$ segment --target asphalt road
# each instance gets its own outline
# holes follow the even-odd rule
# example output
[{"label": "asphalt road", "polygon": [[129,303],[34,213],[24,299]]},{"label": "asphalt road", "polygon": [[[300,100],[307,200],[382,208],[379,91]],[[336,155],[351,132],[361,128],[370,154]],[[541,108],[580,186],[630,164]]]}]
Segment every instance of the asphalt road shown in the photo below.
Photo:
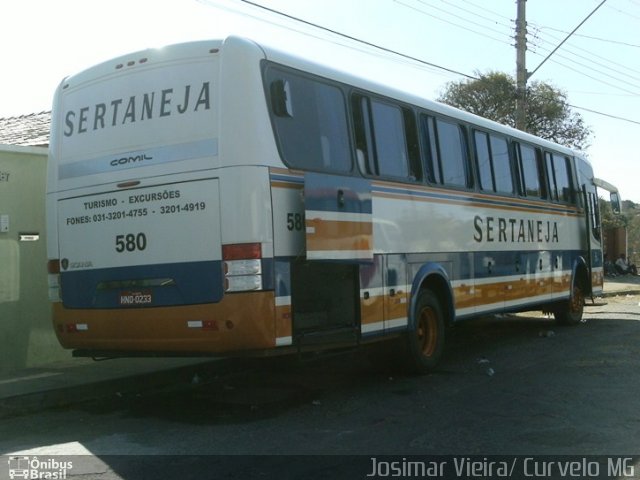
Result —
[{"label": "asphalt road", "polygon": [[114,395],[101,400],[31,415],[4,419],[0,425],[0,453],[30,455],[94,455],[98,459],[83,478],[134,478],[133,474],[124,475],[127,455],[139,455],[151,460],[159,455],[363,455],[369,457],[376,455],[639,455],[640,449],[640,295],[610,298],[607,305],[586,308],[587,323],[572,327],[561,327],[540,315],[492,317],[460,325],[449,333],[447,350],[440,368],[426,376],[409,376],[371,363],[363,352],[311,360],[281,359],[248,363],[231,375],[211,368],[167,390]]}]

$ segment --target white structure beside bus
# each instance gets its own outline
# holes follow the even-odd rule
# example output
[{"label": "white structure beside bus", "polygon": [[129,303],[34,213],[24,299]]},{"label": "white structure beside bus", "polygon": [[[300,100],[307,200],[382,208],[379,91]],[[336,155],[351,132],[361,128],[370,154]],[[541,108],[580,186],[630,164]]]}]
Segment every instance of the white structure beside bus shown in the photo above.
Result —
[{"label": "white structure beside bus", "polygon": [[388,338],[407,338],[407,356],[419,371],[434,366],[443,349],[445,325],[474,315],[536,308],[555,312],[561,322],[580,322],[585,297],[602,290],[602,254],[595,182],[591,165],[574,151],[498,124],[340,71],[232,36],[223,41],[196,42],[140,52],[106,62],[64,80],[57,91],[53,110],[47,197],[49,269],[55,328],[61,344],[81,355],[281,353],[353,345]]}]

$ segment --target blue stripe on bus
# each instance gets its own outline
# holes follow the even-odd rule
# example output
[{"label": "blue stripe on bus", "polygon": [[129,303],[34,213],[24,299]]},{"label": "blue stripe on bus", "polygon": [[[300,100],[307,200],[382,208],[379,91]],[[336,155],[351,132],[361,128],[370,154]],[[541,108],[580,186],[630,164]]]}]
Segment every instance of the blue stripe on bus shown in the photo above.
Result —
[{"label": "blue stripe on bus", "polygon": [[542,201],[532,204],[519,202],[516,200],[512,200],[507,197],[501,198],[492,198],[484,197],[463,192],[449,192],[412,188],[408,188],[400,186],[385,186],[374,184],[373,192],[378,193],[400,195],[408,197],[419,197],[434,200],[456,201],[460,202],[481,204],[491,206],[542,211],[554,214],[577,214],[576,208],[559,204],[554,204],[550,203],[546,206]]},{"label": "blue stripe on bus", "polygon": [[[153,302],[149,305],[140,305],[153,307],[217,302],[221,300],[223,293],[222,261],[207,261],[205,262],[193,262],[86,270],[61,273],[62,297],[64,306],[68,308],[120,308],[120,293],[125,292],[151,292]],[[167,286],[144,286],[144,281],[159,281],[165,278]],[[127,282],[138,282],[136,286],[127,286]]]},{"label": "blue stripe on bus", "polygon": [[[559,270],[566,271],[572,269],[576,260],[581,257],[586,260],[586,252],[582,250],[536,250],[534,251],[494,251],[472,252],[430,253],[419,253],[407,254],[408,274],[407,282],[411,283],[414,276],[422,265],[429,263],[441,264],[447,273],[450,281],[470,281],[474,279],[488,280],[492,278],[507,277],[515,277],[521,275],[534,275],[540,273],[547,275]],[[602,256],[597,253],[593,255],[592,264],[593,269],[603,267]],[[557,256],[560,260],[556,269],[555,262]],[[540,259],[544,260],[540,271]],[[399,278],[398,283],[403,283]],[[379,257],[378,253],[373,257]]]},{"label": "blue stripe on bus", "polygon": [[274,261],[275,283],[274,288],[276,297],[287,297],[291,296],[291,266],[295,257],[280,257]]},{"label": "blue stripe on bus", "polygon": [[59,178],[64,179],[128,169],[187,160],[218,155],[218,140],[213,138],[183,143],[156,147],[110,155],[59,165]]},{"label": "blue stripe on bus", "polygon": [[[310,211],[318,211],[372,214],[371,184],[369,180],[364,178],[307,173],[305,177],[305,210]],[[338,205],[338,191],[344,192],[341,196],[342,202]]]},{"label": "blue stripe on bus", "polygon": [[[63,302],[66,308],[121,308],[120,295],[124,292],[150,292],[152,296],[152,304],[139,305],[152,307],[186,305],[219,302],[224,294],[222,261],[208,261],[206,262],[196,262],[98,269],[73,272],[65,272],[61,274]],[[270,290],[274,289],[274,261],[270,258],[262,259],[263,290]],[[144,286],[144,280],[156,283],[167,282],[165,286]],[[127,282],[137,282],[137,286],[127,286]]]},{"label": "blue stripe on bus", "polygon": [[[400,195],[408,198],[415,197],[437,201],[451,201],[481,204],[489,206],[526,210],[532,210],[560,215],[575,215],[579,213],[575,206],[566,205],[547,202],[543,199],[537,200],[532,203],[517,198],[501,197],[491,198],[476,192],[453,191],[449,192],[439,190],[426,186],[417,185],[413,187],[407,187],[400,185],[381,185],[375,182],[372,189],[373,193],[383,194]],[[300,175],[271,172],[271,180],[299,185],[304,185],[304,177]],[[348,184],[349,180],[362,181],[360,177],[346,177],[336,177],[344,180],[344,185]],[[329,186],[335,187],[335,183],[331,182]],[[316,208],[307,208],[315,211]]]}]

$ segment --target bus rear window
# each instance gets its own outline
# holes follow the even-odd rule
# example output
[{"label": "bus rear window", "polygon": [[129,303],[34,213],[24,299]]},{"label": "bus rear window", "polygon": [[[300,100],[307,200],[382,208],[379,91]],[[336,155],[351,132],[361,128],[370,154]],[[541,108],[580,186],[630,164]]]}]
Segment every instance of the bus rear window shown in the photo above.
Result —
[{"label": "bus rear window", "polygon": [[345,101],[342,91],[336,86],[295,73],[274,68],[269,68],[266,73],[267,93],[270,98],[271,112],[280,152],[284,162],[290,167],[305,170],[329,171],[343,173],[351,171],[351,157]]}]

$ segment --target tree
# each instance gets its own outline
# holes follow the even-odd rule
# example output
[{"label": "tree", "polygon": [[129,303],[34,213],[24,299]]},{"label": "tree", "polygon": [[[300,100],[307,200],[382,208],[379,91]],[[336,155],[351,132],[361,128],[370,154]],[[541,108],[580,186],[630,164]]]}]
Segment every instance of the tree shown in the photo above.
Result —
[{"label": "tree", "polygon": [[[579,114],[571,110],[566,93],[547,83],[534,81],[528,84],[526,93],[527,97],[526,131],[535,135],[571,148],[583,150],[589,146],[589,139],[592,133]],[[478,80],[466,80],[447,83],[444,91],[437,100],[450,105],[515,128],[516,92],[516,81],[512,76],[499,72],[491,72],[484,74],[476,73]]]}]

